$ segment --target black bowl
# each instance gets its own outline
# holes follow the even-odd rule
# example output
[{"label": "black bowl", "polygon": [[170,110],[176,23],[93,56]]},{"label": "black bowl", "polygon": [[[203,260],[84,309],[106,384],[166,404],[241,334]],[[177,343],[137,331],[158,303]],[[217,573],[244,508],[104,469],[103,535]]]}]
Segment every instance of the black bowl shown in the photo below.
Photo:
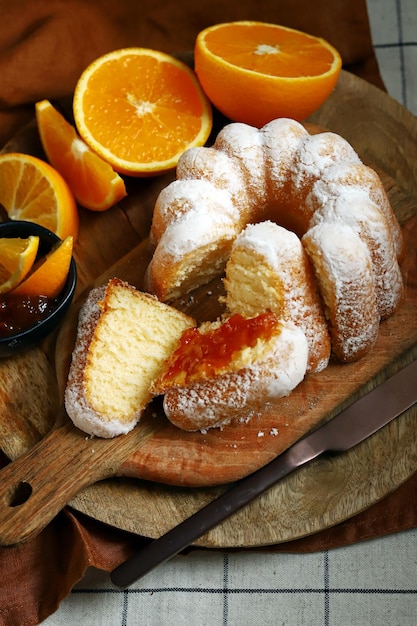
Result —
[{"label": "black bowl", "polygon": [[[7,357],[32,347],[38,344],[60,325],[73,299],[77,278],[76,264],[72,258],[67,280],[61,292],[55,300],[52,312],[42,319],[31,326],[11,335],[0,337],[0,357]],[[6,238],[19,237],[24,238],[34,235],[39,237],[39,254],[46,255],[60,239],[52,232],[41,226],[32,222],[15,220],[0,223],[0,238]]]}]

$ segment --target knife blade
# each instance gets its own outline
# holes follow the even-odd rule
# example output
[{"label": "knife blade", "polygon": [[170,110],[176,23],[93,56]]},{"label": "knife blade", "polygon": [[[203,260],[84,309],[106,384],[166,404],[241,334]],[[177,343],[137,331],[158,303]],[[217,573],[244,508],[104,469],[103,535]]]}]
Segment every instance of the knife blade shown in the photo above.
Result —
[{"label": "knife blade", "polygon": [[154,540],[112,571],[110,575],[111,581],[118,587],[126,588],[145,575],[183,550],[219,523],[240,509],[297,469],[325,453],[342,453],[352,448],[372,435],[384,426],[410,408],[417,402],[417,359],[377,386],[327,422],[294,444],[271,462],[250,475],[241,479],[220,496],[160,537]]}]

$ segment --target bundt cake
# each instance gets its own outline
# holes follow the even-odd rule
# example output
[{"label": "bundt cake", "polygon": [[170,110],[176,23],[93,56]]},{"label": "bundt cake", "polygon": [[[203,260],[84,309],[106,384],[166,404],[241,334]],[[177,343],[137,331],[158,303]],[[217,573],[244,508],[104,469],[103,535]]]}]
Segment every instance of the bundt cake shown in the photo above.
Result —
[{"label": "bundt cake", "polygon": [[[145,288],[166,303],[182,296],[223,273],[233,250],[235,260],[239,244],[235,243],[247,226],[268,221],[294,232],[306,251],[314,271],[309,291],[319,290],[316,300],[323,300],[325,316],[329,317],[329,302],[322,292],[324,288],[322,277],[317,271],[319,257],[311,249],[316,238],[308,234],[311,229],[320,234],[320,246],[326,245],[322,237],[331,232],[341,239],[331,243],[332,254],[344,254],[346,243],[352,239],[366,261],[356,279],[351,270],[350,289],[357,291],[371,268],[373,278],[371,311],[363,313],[366,319],[374,317],[375,306],[378,312],[378,323],[396,310],[403,295],[403,282],[399,265],[403,248],[402,233],[380,179],[376,172],[362,162],[350,144],[337,134],[329,132],[310,134],[302,124],[290,119],[276,119],[260,129],[240,123],[230,123],[221,130],[212,147],[195,148],[184,153],[178,163],[177,178],[162,191],[156,203],[150,236],[155,251],[147,269]],[[245,298],[233,296],[238,289],[231,260],[225,282],[227,307],[253,315],[264,311],[248,304],[253,294]],[[358,358],[365,350],[340,348],[349,340],[345,335],[337,337],[339,325],[330,315],[330,336],[334,354],[345,361]],[[316,371],[325,366],[326,356],[315,357],[310,332],[309,371]],[[265,270],[270,270],[271,258],[265,254],[266,241],[255,256]],[[272,305],[273,295],[266,296],[267,286],[261,303],[274,311],[282,310],[279,300]],[[366,349],[373,345],[375,322],[367,321],[369,334],[365,341]],[[364,330],[351,324],[351,343],[359,342]],[[298,274],[309,273],[298,245]],[[263,282],[262,271],[251,270],[251,279]],[[286,270],[282,262],[279,270],[275,264],[273,273],[282,277]],[[248,244],[250,233],[256,232],[249,229],[240,241]],[[263,287],[252,283],[251,289],[257,293]],[[323,224],[334,224],[334,228],[315,228]],[[326,270],[337,269],[335,264]]]},{"label": "bundt cake", "polygon": [[92,289],[80,311],[76,340],[65,392],[65,406],[67,413],[75,425],[87,433],[107,438],[126,433],[132,429],[139,420],[144,409],[152,398],[150,387],[153,380],[159,376],[168,357],[174,349],[184,330],[195,325],[194,320],[175,309],[158,301],[155,297],[141,292],[119,279],[112,279],[105,286]]},{"label": "bundt cake", "polygon": [[[186,150],[178,162],[176,179],[160,192],[155,205],[150,240],[154,252],[146,273],[144,294],[117,279],[91,292],[82,310],[65,396],[66,410],[75,424],[87,432],[108,438],[131,430],[152,398],[162,394],[164,411],[172,424],[189,431],[205,430],[261,414],[267,404],[290,393],[308,374],[322,371],[332,355],[342,362],[354,361],[368,352],[377,340],[380,320],[392,316],[403,296],[403,282],[399,264],[403,251],[402,234],[378,174],[363,163],[348,142],[332,132],[311,134],[295,120],[278,119],[259,129],[236,122],[226,125],[211,146]],[[224,282],[224,315],[216,321],[206,321],[198,328],[193,320],[168,304],[221,275]]]},{"label": "bundt cake", "polygon": [[175,425],[184,430],[195,431],[224,426],[234,420],[245,421],[264,410],[268,403],[289,394],[301,381],[306,373],[308,350],[307,340],[302,330],[291,322],[279,321],[274,313],[269,312],[250,318],[245,318],[237,314],[224,321],[203,324],[200,328],[186,331],[159,378],[150,386],[153,394],[164,394],[163,405],[167,417]]}]

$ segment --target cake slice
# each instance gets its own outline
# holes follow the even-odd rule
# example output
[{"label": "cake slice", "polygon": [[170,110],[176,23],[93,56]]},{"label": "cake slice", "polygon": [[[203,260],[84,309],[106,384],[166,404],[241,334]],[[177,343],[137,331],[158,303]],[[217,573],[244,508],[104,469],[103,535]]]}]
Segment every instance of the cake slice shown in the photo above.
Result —
[{"label": "cake slice", "polygon": [[184,330],[196,325],[192,318],[146,294],[115,277],[104,286],[92,289],[80,312],[77,335],[65,393],[65,408],[70,418],[77,427],[90,434],[108,438],[129,432],[137,423],[152,398],[150,390],[151,383],[159,376],[167,359],[175,348]]},{"label": "cake slice", "polygon": [[249,225],[235,240],[226,268],[226,274],[224,282],[226,293],[225,304],[231,314],[238,313],[246,317],[250,317],[268,310],[274,312],[279,319],[292,322],[303,330],[308,341],[309,351],[307,371],[312,373],[321,371],[327,367],[330,356],[330,337],[320,297],[318,293],[313,271],[306,253],[296,234],[270,221]]},{"label": "cake slice", "polygon": [[198,328],[185,331],[176,349],[168,360],[162,374],[150,387],[155,394],[164,394],[163,405],[166,416],[178,428],[189,431],[204,431],[210,428],[220,428],[235,420],[246,421],[262,412],[268,404],[290,393],[304,378],[307,366],[308,344],[303,331],[292,323],[278,320],[273,313],[267,312],[247,320],[237,313],[226,320],[203,324]]}]

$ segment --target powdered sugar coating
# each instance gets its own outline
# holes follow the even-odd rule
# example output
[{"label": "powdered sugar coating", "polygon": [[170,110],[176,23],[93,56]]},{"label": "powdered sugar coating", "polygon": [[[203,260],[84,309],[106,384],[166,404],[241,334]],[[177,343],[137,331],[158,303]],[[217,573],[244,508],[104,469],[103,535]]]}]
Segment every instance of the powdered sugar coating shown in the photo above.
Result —
[{"label": "powdered sugar coating", "polygon": [[[176,259],[180,259],[189,252],[195,250],[196,246],[203,247],[218,239],[219,233],[223,236],[226,232],[231,239],[236,235],[236,223],[234,219],[226,213],[216,212],[215,213],[200,211],[197,209],[188,212],[182,219],[171,223],[166,229],[161,240],[164,254],[174,262]],[[158,259],[158,250],[153,257]]]},{"label": "powdered sugar coating", "polygon": [[251,208],[252,216],[252,220],[255,219],[264,208],[267,200],[267,190],[265,184],[265,159],[263,145],[263,138],[261,133],[257,128],[241,123],[234,123],[226,125],[217,136],[214,144],[214,148],[225,153],[237,163],[243,174]]},{"label": "powdered sugar coating", "polygon": [[156,201],[151,230],[151,239],[153,244],[157,244],[160,240],[168,226],[181,220],[183,216],[187,217],[190,212],[200,211],[203,219],[211,214],[220,214],[237,223],[240,219],[240,213],[229,192],[214,185],[209,181],[204,179],[193,179],[184,184],[180,179],[172,182],[160,192]]},{"label": "powdered sugar coating", "polygon": [[169,224],[164,232],[147,269],[145,279],[145,286],[147,290],[158,295],[166,293],[165,299],[174,299],[200,285],[210,281],[212,277],[220,274],[223,270],[233,242],[237,233],[238,225],[227,213],[202,211],[195,209],[186,214],[180,219]]},{"label": "powdered sugar coating", "polygon": [[401,258],[403,247],[403,238],[400,226],[395,216],[384,188],[377,173],[371,168],[361,163],[356,163],[337,161],[328,167],[322,174],[321,178],[314,182],[306,198],[306,202],[312,213],[318,208],[323,207],[328,203],[353,192],[361,193],[368,198],[370,202],[375,204],[384,215],[388,223],[390,232],[392,237],[397,258]]},{"label": "powdered sugar coating", "polygon": [[330,355],[330,340],[326,322],[308,258],[299,239],[295,234],[272,222],[267,221],[254,225],[249,225],[235,240],[226,269],[225,285],[226,291],[226,306],[230,312],[251,316],[260,311],[272,310],[281,320],[291,321],[302,329],[307,338],[309,347],[308,372],[320,371],[327,366]]},{"label": "powdered sugar coating", "polygon": [[308,351],[307,341],[303,332],[291,323],[282,322],[278,333],[264,346],[262,357],[255,349],[256,358],[251,359],[251,350],[247,351],[247,364],[236,371],[231,363],[231,372],[212,379],[194,383],[184,387],[178,387],[168,390],[164,397],[164,410],[171,422],[182,429],[193,431],[223,426],[236,419],[245,421],[264,410],[267,403],[287,395],[303,380],[306,371]]},{"label": "powdered sugar coating", "polygon": [[323,176],[326,170],[336,162],[361,164],[361,160],[351,145],[341,136],[331,132],[323,132],[313,135],[307,134],[296,153],[293,167],[294,173],[293,179],[295,184],[299,176],[302,180],[306,174],[306,170],[308,176],[318,180]]},{"label": "powdered sugar coating", "polygon": [[[281,254],[288,259],[292,259],[302,251],[302,247],[299,239],[295,234],[270,221],[266,221],[253,225],[248,225],[244,231],[237,238],[234,244],[234,248],[245,247],[262,256],[275,271],[281,270],[285,275],[291,272],[287,264],[282,266],[278,255]],[[288,276],[284,278],[287,280]]]},{"label": "powdered sugar coating", "polygon": [[[213,187],[223,190],[229,194],[232,202],[238,213],[237,220],[240,220],[240,213],[242,213],[244,225],[251,217],[251,207],[246,188],[244,176],[241,169],[235,159],[231,158],[226,153],[211,147],[196,147],[185,151],[181,156],[178,162],[176,173],[178,180],[198,180],[202,179],[210,182]],[[184,187],[188,190],[188,182]],[[159,210],[155,205],[155,211]]]},{"label": "powdered sugar coating", "polygon": [[311,226],[325,222],[339,222],[349,225],[359,236],[367,246],[370,253],[375,280],[375,290],[379,313],[382,319],[389,317],[397,308],[403,296],[403,280],[397,260],[393,239],[385,216],[362,189],[353,187],[346,190],[345,194],[337,196],[316,210],[311,221]]},{"label": "powdered sugar coating", "polygon": [[308,202],[307,199],[314,182],[321,179],[332,165],[337,162],[344,162],[357,165],[361,164],[359,157],[347,141],[334,133],[326,132],[313,135],[307,135],[302,142],[294,158],[291,170],[291,185],[289,194],[290,201],[289,210],[295,213],[297,220],[298,234],[302,235],[308,228],[308,224],[318,205],[313,202]]},{"label": "powdered sugar coating", "polygon": [[378,335],[380,317],[375,292],[375,281],[371,258],[368,248],[355,231],[348,225],[336,221],[334,222],[323,222],[311,228],[302,238],[303,243],[314,269],[325,305],[325,312],[329,322],[333,350],[338,359],[344,362],[356,360],[368,351],[374,345]]},{"label": "powdered sugar coating", "polygon": [[266,178],[267,184],[270,188],[269,195],[269,202],[281,202],[285,200],[284,193],[288,193],[287,185],[290,179],[295,157],[305,139],[308,135],[307,130],[297,121],[285,118],[279,118],[268,123],[261,129],[262,139],[264,147],[266,166]]}]

